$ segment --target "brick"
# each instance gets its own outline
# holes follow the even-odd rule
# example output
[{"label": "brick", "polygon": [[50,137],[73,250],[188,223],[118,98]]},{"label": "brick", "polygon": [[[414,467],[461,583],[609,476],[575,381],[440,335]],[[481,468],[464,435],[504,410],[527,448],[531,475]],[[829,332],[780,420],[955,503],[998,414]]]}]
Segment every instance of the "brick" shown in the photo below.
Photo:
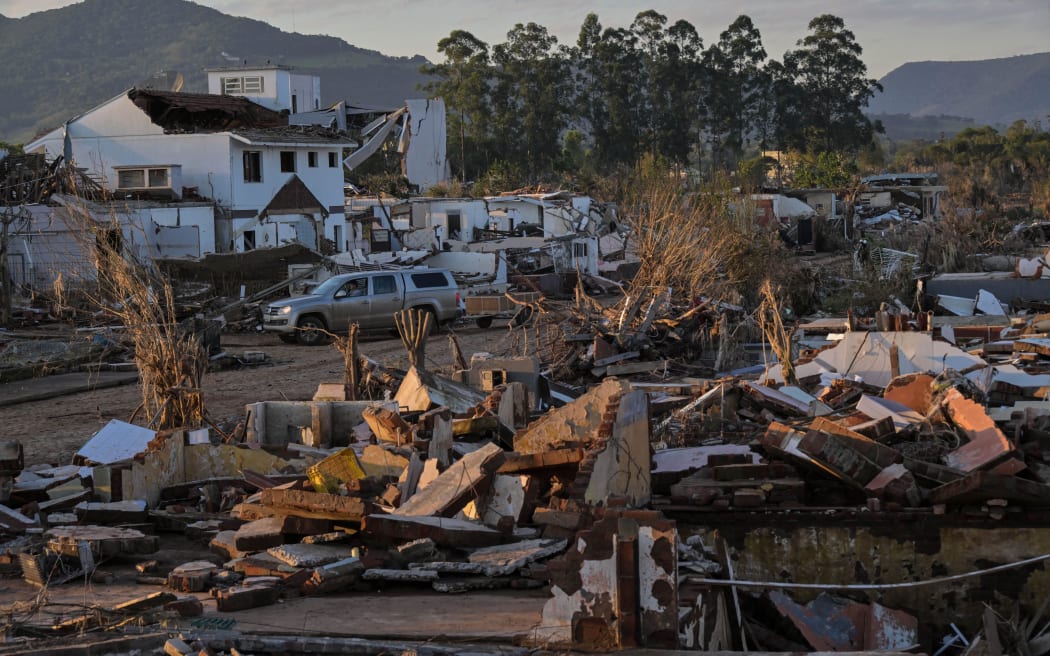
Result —
[{"label": "brick", "polygon": [[734,507],[739,507],[743,508],[760,506],[764,504],[766,499],[765,493],[761,490],[748,488],[736,490],[733,494],[733,499],[732,503]]},{"label": "brick", "polygon": [[764,478],[771,476],[769,464],[734,464],[732,465],[723,465],[714,467],[713,470],[715,480],[722,481],[742,480]]},{"label": "brick", "polygon": [[165,610],[176,612],[180,617],[195,617],[203,615],[203,604],[197,597],[184,597],[169,602],[164,605]]},{"label": "brick", "polygon": [[234,547],[241,551],[261,551],[284,543],[283,531],[284,517],[268,517],[247,523],[238,529],[234,536]]},{"label": "brick", "polygon": [[218,612],[232,612],[274,604],[278,600],[280,592],[276,586],[262,585],[251,585],[216,591],[215,596]]},{"label": "brick", "polygon": [[177,591],[187,593],[206,591],[211,585],[211,579],[218,567],[209,561],[195,561],[180,565],[171,571],[168,576],[167,583],[170,588]]}]

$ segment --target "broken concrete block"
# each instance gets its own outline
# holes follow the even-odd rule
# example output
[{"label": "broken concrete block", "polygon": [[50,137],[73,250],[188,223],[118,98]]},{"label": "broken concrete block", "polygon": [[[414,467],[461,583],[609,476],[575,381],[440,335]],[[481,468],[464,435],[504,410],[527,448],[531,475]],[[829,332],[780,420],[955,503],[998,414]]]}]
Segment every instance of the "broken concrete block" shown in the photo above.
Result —
[{"label": "broken concrete block", "polygon": [[430,458],[423,463],[423,469],[416,488],[416,493],[424,489],[440,475],[439,462],[436,458]]},{"label": "broken concrete block", "polygon": [[279,588],[275,585],[260,585],[248,585],[216,591],[215,596],[218,612],[233,612],[277,603],[280,593]]},{"label": "broken concrete block", "polygon": [[79,556],[79,543],[88,542],[93,555],[98,559],[119,555],[146,554],[155,553],[159,548],[159,538],[154,535],[148,535],[133,529],[92,525],[82,526],[63,526],[52,528],[45,533],[48,546],[51,550],[64,555]]},{"label": "broken concrete block", "polygon": [[180,565],[171,571],[168,576],[168,587],[174,590],[186,593],[201,592],[210,588],[212,576],[218,571],[217,566],[209,561],[196,561]]},{"label": "broken concrete block", "polygon": [[163,609],[175,612],[181,617],[197,617],[203,615],[203,604],[198,598],[190,596],[176,599],[165,604]]},{"label": "broken concrete block", "polygon": [[373,515],[365,517],[362,528],[364,532],[378,538],[384,538],[390,541],[414,540],[421,538],[430,538],[438,545],[456,547],[472,547],[489,546],[503,542],[503,534],[481,524],[459,519],[425,516]]},{"label": "broken concrete block", "polygon": [[744,508],[757,507],[763,505],[766,501],[766,495],[761,489],[749,488],[735,490],[733,493],[732,505],[735,507]]},{"label": "broken concrete block", "polygon": [[434,407],[444,406],[456,414],[465,414],[484,400],[484,395],[466,386],[451,380],[411,366],[393,398],[399,406],[410,411],[427,411]]},{"label": "broken concrete block", "polygon": [[237,549],[235,543],[236,530],[219,531],[213,539],[209,542],[209,549],[227,560],[231,560],[242,557],[248,553],[248,552]]},{"label": "broken concrete block", "polygon": [[[260,504],[277,511],[320,519],[358,521],[370,511],[369,504],[359,497],[343,496],[298,490],[272,488],[261,491]],[[319,533],[327,531],[307,531],[306,533]]]},{"label": "broken concrete block", "polygon": [[509,575],[534,562],[548,558],[564,551],[568,545],[567,540],[559,540],[537,539],[479,549],[472,551],[468,558],[469,563],[485,565],[487,576],[504,576]]},{"label": "broken concrete block", "polygon": [[409,459],[388,450],[378,445],[368,445],[357,460],[367,476],[379,478],[391,477],[395,479],[399,478],[409,463]]},{"label": "broken concrete block", "polygon": [[502,589],[511,587],[512,580],[508,578],[474,577],[470,578],[446,579],[436,580],[432,582],[431,586],[435,591],[450,594],[456,594],[480,590],[491,590]]},{"label": "broken concrete block", "polygon": [[514,436],[514,451],[521,454],[539,453],[562,448],[574,448],[582,443],[587,444],[597,439],[598,430],[608,406],[613,403],[630,389],[627,381],[607,378],[599,385],[593,387],[577,399],[559,408],[552,409]]},{"label": "broken concrete block", "polygon": [[896,463],[885,468],[864,487],[867,491],[884,500],[895,501],[908,506],[918,506],[922,499],[914,475],[901,463]]},{"label": "broken concrete block", "polygon": [[601,505],[606,503],[611,496],[625,496],[632,507],[641,507],[649,503],[651,492],[651,454],[648,397],[645,391],[633,391],[623,395],[617,409],[611,435],[605,445],[595,457],[592,471],[583,496],[588,503]]},{"label": "broken concrete block", "polygon": [[304,568],[314,568],[344,559],[350,556],[350,549],[343,547],[326,545],[300,544],[284,545],[268,549],[267,553],[290,566]]},{"label": "broken concrete block", "polygon": [[367,408],[361,415],[379,441],[394,444],[398,446],[412,443],[414,431],[410,425],[402,419],[398,413],[383,407],[376,406]]},{"label": "broken concrete block", "polygon": [[485,575],[488,566],[481,563],[459,562],[436,561],[432,562],[412,562],[408,564],[408,569],[413,570],[431,570],[441,574],[478,575]]},{"label": "broken concrete block", "polygon": [[497,527],[504,518],[508,518],[514,524],[523,523],[532,513],[538,493],[538,485],[534,484],[532,476],[522,475],[516,475],[496,474],[493,478],[491,489],[480,504],[480,513],[482,521],[487,525]]},{"label": "broken concrete block", "polygon": [[361,577],[364,581],[411,582],[422,582],[429,583],[437,580],[439,576],[436,571],[419,569],[413,570],[384,569],[380,568],[373,568],[365,571]]},{"label": "broken concrete block", "polygon": [[189,644],[182,640],[177,638],[169,638],[164,645],[164,654],[167,656],[187,656],[196,652]]},{"label": "broken concrete block", "polygon": [[419,421],[429,423],[431,436],[428,446],[428,458],[436,460],[441,466],[447,468],[451,462],[450,452],[453,445],[454,437],[452,427],[452,416],[448,408],[438,408],[423,415]]},{"label": "broken concrete block", "polygon": [[1016,450],[1014,445],[1001,431],[980,405],[966,398],[956,389],[950,389],[944,396],[943,404],[947,415],[951,420],[968,438],[969,442],[949,453],[945,457],[945,465],[961,471],[968,472],[994,466],[1015,458]]},{"label": "broken concrete block", "polygon": [[402,563],[417,562],[427,562],[439,559],[443,557],[436,547],[435,543],[432,539],[426,538],[422,538],[405,543],[396,547],[394,551],[397,560]]},{"label": "broken concrete block", "polygon": [[310,578],[302,585],[303,592],[307,594],[325,594],[339,591],[347,588],[356,583],[359,579],[364,567],[359,558],[351,557],[316,568],[312,573]]},{"label": "broken concrete block", "polygon": [[394,514],[402,516],[442,516],[447,517],[455,514],[469,501],[479,495],[479,489],[484,489],[495,472],[503,462],[503,449],[496,444],[490,443],[465,456],[452,465],[448,469],[396,510]]},{"label": "broken concrete block", "polygon": [[497,472],[501,474],[532,472],[548,469],[567,468],[573,468],[583,460],[584,451],[581,447],[572,449],[557,449],[546,452],[527,454],[507,453],[503,464]]},{"label": "broken concrete block", "polygon": [[266,550],[274,546],[278,546],[284,543],[283,531],[284,517],[268,517],[247,523],[240,527],[234,535],[234,546],[237,550],[249,552]]},{"label": "broken concrete block", "polygon": [[89,502],[83,502],[76,504],[74,511],[79,521],[85,523],[108,525],[113,524],[126,524],[145,523],[148,519],[148,513],[146,501],[142,500],[129,500],[105,503]]}]

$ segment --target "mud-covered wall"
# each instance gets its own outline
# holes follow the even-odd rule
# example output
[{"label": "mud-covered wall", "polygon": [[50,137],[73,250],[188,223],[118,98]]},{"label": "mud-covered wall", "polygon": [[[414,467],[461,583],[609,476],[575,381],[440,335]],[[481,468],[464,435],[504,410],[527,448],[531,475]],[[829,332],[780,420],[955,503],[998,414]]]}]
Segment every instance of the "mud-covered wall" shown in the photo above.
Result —
[{"label": "mud-covered wall", "polygon": [[[885,584],[920,581],[956,575],[1050,554],[1050,517],[998,522],[983,517],[970,521],[946,516],[873,514],[864,521],[830,516],[805,518],[786,513],[764,516],[759,523],[739,516],[730,521],[719,520],[717,530],[727,541],[737,580],[840,584]],[[974,632],[979,626],[985,602],[1009,617],[1017,599],[1031,613],[1050,592],[1050,574],[1042,562],[1001,572],[911,588],[864,592],[868,599],[889,607],[908,611],[929,627],[947,627],[951,621]],[[673,513],[683,537],[697,533],[704,535],[706,545],[714,545],[714,523],[702,526]],[[792,597],[803,603],[815,597],[819,590],[791,590]],[[746,592],[761,593],[760,589],[750,588]]]}]

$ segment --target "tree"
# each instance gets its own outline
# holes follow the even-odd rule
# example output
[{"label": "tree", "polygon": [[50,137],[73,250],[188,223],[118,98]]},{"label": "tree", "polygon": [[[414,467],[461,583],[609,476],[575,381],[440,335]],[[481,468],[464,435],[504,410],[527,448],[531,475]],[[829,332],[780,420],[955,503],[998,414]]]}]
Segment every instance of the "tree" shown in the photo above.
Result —
[{"label": "tree", "polygon": [[808,27],[811,33],[797,42],[799,49],[785,53],[783,64],[784,73],[797,84],[800,94],[792,100],[796,103],[794,109],[801,121],[784,131],[790,146],[803,150],[827,151],[853,151],[867,144],[873,137],[874,127],[864,114],[863,109],[881,86],[877,81],[866,77],[867,69],[861,58],[862,50],[851,31],[846,29],[842,19],[829,13],[811,19]]},{"label": "tree", "polygon": [[636,46],[636,37],[631,31],[620,28],[603,30],[597,15],[592,13],[587,16],[581,28],[576,47],[571,52],[572,68],[576,72],[574,89],[576,114],[593,141],[593,156],[596,166],[601,170],[608,170],[620,164],[632,165],[637,156],[640,129],[638,108],[641,101],[641,88],[637,72],[642,64]]},{"label": "tree", "polygon": [[568,123],[571,94],[570,74],[566,53],[558,48],[557,39],[542,26],[531,22],[526,25],[518,24],[508,33],[506,42],[493,47],[493,60],[496,66],[496,82],[493,94],[493,119],[497,148],[502,157],[520,164],[531,179],[551,172],[560,153],[560,136]]},{"label": "tree", "polygon": [[731,166],[739,159],[749,138],[753,135],[761,132],[760,117],[764,99],[769,90],[768,74],[762,69],[767,54],[762,45],[760,33],[747,15],[741,15],[720,35],[719,42],[705,51],[703,60],[706,71],[706,100],[708,129],[712,138],[715,164]]},{"label": "tree", "polygon": [[[462,178],[466,179],[469,171],[478,171],[487,165],[486,158],[475,149],[482,149],[487,141],[485,118],[489,111],[489,80],[490,74],[488,45],[469,32],[462,30],[453,30],[449,36],[438,41],[438,51],[445,56],[445,62],[437,65],[426,65],[421,68],[422,72],[436,77],[437,81],[427,84],[426,90],[444,98],[450,109],[450,130],[459,136],[459,161],[453,160],[453,166],[458,169]],[[469,140],[472,144],[472,158],[468,161],[466,144]]]},{"label": "tree", "polygon": [[678,164],[686,162],[692,143],[692,127],[698,123],[700,106],[699,87],[700,56],[702,49],[702,41],[694,27],[686,21],[681,20],[666,28],[667,18],[652,9],[638,14],[630,28],[636,38],[641,65],[639,70],[640,78],[641,148]]}]

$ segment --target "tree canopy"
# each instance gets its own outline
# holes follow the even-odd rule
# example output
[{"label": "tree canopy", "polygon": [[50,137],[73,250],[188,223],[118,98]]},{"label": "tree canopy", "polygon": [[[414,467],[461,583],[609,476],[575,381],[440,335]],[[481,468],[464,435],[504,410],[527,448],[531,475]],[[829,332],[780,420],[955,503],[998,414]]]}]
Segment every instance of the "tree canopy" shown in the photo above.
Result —
[{"label": "tree canopy", "polygon": [[536,23],[514,25],[503,43],[490,45],[459,29],[437,43],[444,62],[422,69],[436,78],[426,89],[445,98],[450,114],[450,157],[454,173],[465,180],[495,168],[527,180],[540,180],[564,173],[602,173],[633,166],[643,157],[654,157],[679,170],[736,170],[738,163],[767,149],[793,149],[832,161],[847,159],[870,144],[879,126],[868,121],[862,110],[880,87],[868,77],[860,46],[841,18],[826,13],[809,22],[809,33],[781,61],[769,60],[758,28],[746,14],[737,17],[706,50],[698,30],[686,20],[673,21],[655,10],[645,10],[626,27],[604,27],[594,12],[585,17],[574,46],[563,45],[544,27]]}]

